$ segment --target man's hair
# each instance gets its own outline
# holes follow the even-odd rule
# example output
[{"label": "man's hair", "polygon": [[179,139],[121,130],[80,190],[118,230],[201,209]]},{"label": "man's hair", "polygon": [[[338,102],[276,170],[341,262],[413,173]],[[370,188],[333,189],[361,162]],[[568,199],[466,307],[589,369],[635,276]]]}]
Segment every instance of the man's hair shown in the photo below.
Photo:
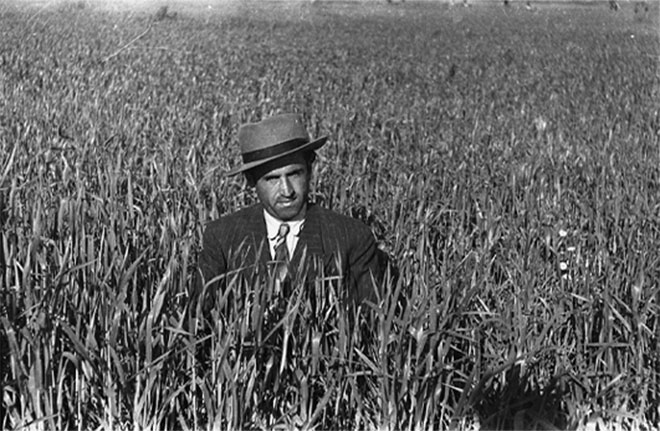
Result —
[{"label": "man's hair", "polygon": [[[244,173],[247,182],[250,187],[254,187],[260,177],[264,174],[262,165],[246,171]],[[311,173],[313,164],[316,159],[316,155],[315,151],[311,150],[312,151],[304,151],[302,154],[307,165],[308,173]]]}]

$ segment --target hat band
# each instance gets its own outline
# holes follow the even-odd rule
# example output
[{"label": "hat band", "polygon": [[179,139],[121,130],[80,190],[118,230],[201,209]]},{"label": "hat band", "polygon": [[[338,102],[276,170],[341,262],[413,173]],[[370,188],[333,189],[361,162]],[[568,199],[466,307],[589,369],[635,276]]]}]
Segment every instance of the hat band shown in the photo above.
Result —
[{"label": "hat band", "polygon": [[276,156],[283,153],[293,150],[309,142],[308,139],[298,138],[269,147],[249,152],[243,153],[242,158],[245,164],[260,160]]}]

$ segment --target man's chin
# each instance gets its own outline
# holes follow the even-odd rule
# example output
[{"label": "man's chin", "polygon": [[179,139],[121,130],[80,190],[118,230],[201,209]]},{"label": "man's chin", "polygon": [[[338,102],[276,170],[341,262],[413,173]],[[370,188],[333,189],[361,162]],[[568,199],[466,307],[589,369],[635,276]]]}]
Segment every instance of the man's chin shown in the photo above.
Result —
[{"label": "man's chin", "polygon": [[302,219],[304,216],[304,211],[303,206],[299,205],[293,205],[291,206],[283,205],[275,208],[276,212],[275,216],[283,221],[289,221],[298,219]]}]

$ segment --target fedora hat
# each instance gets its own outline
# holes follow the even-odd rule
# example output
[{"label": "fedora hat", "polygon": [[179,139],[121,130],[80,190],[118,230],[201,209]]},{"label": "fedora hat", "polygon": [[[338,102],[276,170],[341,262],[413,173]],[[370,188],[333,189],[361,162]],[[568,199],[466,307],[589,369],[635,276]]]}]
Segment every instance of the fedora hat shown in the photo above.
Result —
[{"label": "fedora hat", "polygon": [[327,141],[327,135],[312,141],[303,124],[301,116],[297,114],[280,114],[255,123],[250,123],[240,126],[238,133],[238,141],[242,158],[242,165],[229,171],[226,175],[231,176],[251,169],[281,157],[302,151],[312,151],[321,147]]}]

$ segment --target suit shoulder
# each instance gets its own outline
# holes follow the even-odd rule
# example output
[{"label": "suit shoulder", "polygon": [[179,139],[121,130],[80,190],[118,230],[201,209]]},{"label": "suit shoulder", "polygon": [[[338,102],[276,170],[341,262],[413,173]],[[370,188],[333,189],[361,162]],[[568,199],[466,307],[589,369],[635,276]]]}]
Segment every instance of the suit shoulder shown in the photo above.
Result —
[{"label": "suit shoulder", "polygon": [[245,224],[245,222],[254,218],[260,214],[261,208],[257,205],[252,206],[240,209],[232,213],[226,214],[215,220],[209,221],[204,228],[208,231],[221,231],[232,230],[241,225]]}]

